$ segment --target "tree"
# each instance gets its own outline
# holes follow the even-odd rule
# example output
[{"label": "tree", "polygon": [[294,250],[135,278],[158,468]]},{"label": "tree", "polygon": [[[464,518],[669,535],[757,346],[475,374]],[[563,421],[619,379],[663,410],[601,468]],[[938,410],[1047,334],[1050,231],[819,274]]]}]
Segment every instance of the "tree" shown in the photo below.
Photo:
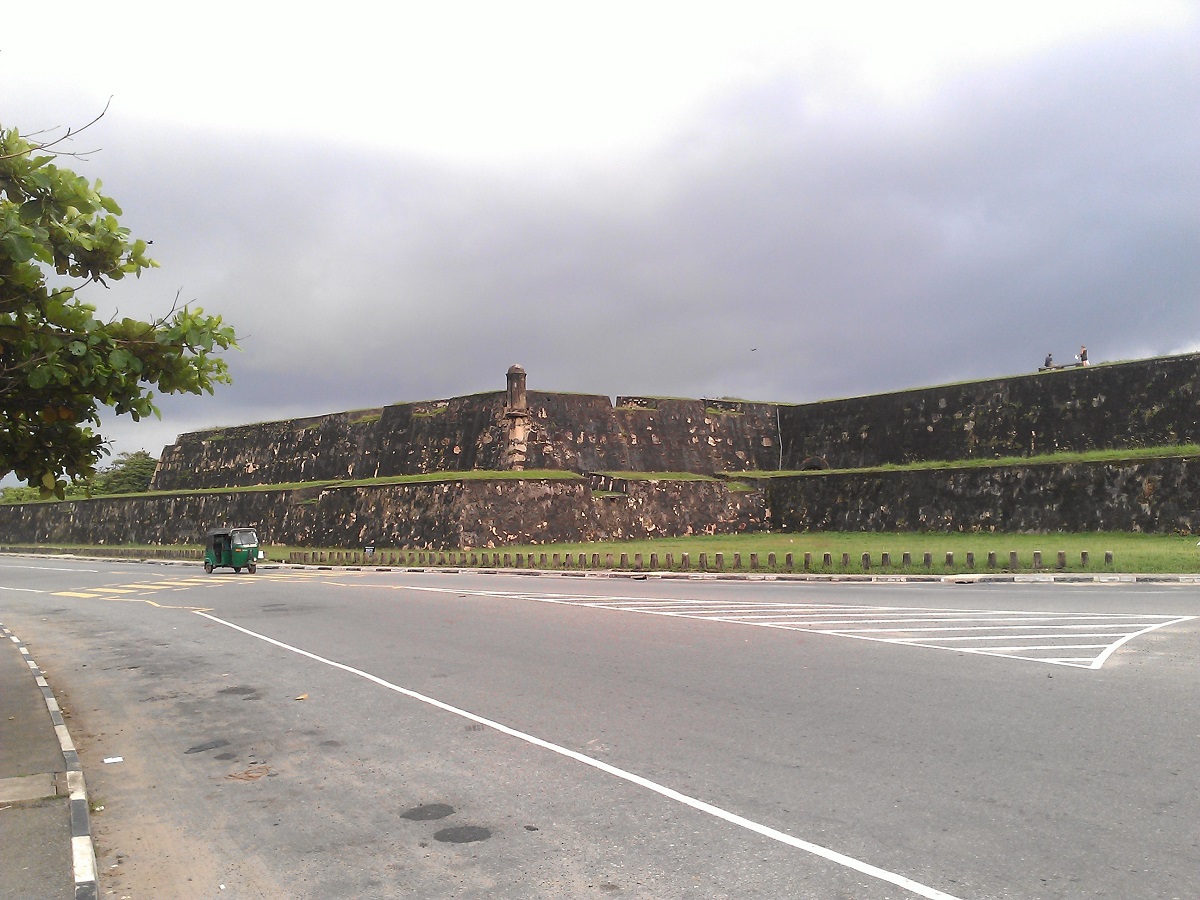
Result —
[{"label": "tree", "polygon": [[[148,490],[158,462],[145,450],[118,454],[112,463],[99,469],[93,476],[66,484],[61,499],[85,499],[97,495],[140,493]],[[35,487],[0,487],[0,504],[26,503],[43,499],[44,492]]]},{"label": "tree", "polygon": [[116,494],[141,493],[148,490],[158,462],[145,450],[119,453],[112,464],[99,470],[91,480],[90,492],[94,494]]},{"label": "tree", "polygon": [[152,388],[164,393],[212,393],[215,385],[231,380],[220,352],[237,345],[234,329],[199,308],[173,306],[165,317],[149,322],[125,318],[97,319],[95,307],[79,300],[79,290],[88,285],[105,286],[158,265],[146,255],[148,245],[119,224],[120,209],[114,200],[100,193],[101,186],[56,165],[61,140],[33,143],[15,129],[0,128],[0,476],[12,472],[44,493],[63,497],[68,481],[89,479],[108,450],[101,435],[94,432],[100,406],[137,419],[158,413]]}]

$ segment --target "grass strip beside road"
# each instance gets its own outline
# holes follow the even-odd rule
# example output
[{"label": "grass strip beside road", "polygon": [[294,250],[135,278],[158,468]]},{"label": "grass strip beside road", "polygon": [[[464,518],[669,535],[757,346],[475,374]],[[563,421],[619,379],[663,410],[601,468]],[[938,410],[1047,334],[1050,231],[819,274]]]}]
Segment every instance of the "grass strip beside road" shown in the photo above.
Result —
[{"label": "grass strip beside road", "polygon": [[[869,553],[872,572],[951,574],[987,571],[987,554],[994,552],[997,558],[996,572],[1009,572],[1009,553],[1018,553],[1018,572],[1032,572],[1034,551],[1042,553],[1042,570],[1097,574],[1109,571],[1138,574],[1200,574],[1200,549],[1194,536],[1137,534],[1116,532],[1026,534],[977,532],[971,533],[903,532],[899,533],[787,532],[766,534],[712,535],[619,542],[535,544],[489,548],[465,547],[418,549],[376,544],[373,561],[384,566],[391,555],[406,554],[423,554],[423,564],[434,565],[438,553],[455,554],[446,564],[460,565],[460,554],[487,554],[487,566],[495,553],[514,561],[519,553],[528,567],[538,566],[543,553],[551,565],[554,554],[576,560],[583,553],[589,566],[594,554],[599,556],[602,568],[609,554],[618,565],[623,553],[632,567],[638,553],[647,569],[653,553],[663,569],[669,553],[677,569],[685,553],[694,571],[703,552],[710,570],[715,566],[716,553],[722,554],[724,571],[733,571],[735,554],[740,554],[742,571],[749,571],[751,553],[758,555],[759,568],[766,571],[770,554],[776,554],[776,571],[784,570],[787,553],[793,555],[793,569],[801,572],[805,553],[811,554],[811,571],[821,573],[862,573],[862,554]],[[102,556],[112,549],[127,551],[165,549],[140,545],[108,546],[23,544],[23,548]],[[271,561],[287,561],[293,551],[331,554],[363,551],[362,547],[294,547],[263,544]],[[1105,553],[1111,551],[1115,561],[1111,569],[1104,566]],[[1066,553],[1066,567],[1057,570],[1058,552]],[[890,554],[890,569],[880,568],[884,552]],[[909,553],[913,564],[906,568],[900,566],[905,552]],[[199,545],[174,545],[175,549],[200,550]],[[1085,569],[1080,562],[1083,550],[1091,557]],[[974,553],[974,568],[967,566],[967,553]],[[827,568],[821,563],[828,552],[833,564]],[[953,553],[953,565],[946,565],[946,553]],[[930,554],[931,566],[924,567],[924,554]],[[843,554],[849,558],[849,566],[842,566]]]}]

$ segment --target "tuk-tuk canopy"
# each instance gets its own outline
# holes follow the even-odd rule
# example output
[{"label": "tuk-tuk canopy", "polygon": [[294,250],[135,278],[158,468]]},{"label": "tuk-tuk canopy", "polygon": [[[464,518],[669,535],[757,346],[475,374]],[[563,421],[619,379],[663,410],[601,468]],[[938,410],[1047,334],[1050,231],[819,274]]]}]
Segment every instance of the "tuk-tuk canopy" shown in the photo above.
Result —
[{"label": "tuk-tuk canopy", "polygon": [[208,530],[208,537],[210,545],[215,538],[222,537],[228,537],[233,546],[258,546],[257,534],[253,528],[245,527],[235,527],[233,528],[217,528]]}]

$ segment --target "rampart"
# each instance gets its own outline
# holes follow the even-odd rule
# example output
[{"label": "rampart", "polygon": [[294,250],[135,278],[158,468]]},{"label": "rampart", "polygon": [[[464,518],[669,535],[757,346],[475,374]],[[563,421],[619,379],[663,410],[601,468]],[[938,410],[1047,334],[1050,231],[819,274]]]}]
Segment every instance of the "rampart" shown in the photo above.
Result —
[{"label": "rampart", "polygon": [[557,480],[463,480],[444,482],[139,496],[0,506],[0,543],[46,543],[94,545],[203,543],[206,530],[217,525],[252,524],[266,543],[306,547],[360,547],[368,544],[416,549],[463,549],[552,542],[587,542],[766,530],[766,512],[761,491],[731,490],[721,482],[629,482],[619,494],[595,495],[585,479]]},{"label": "rampart", "polygon": [[[415,550],[778,530],[1123,530],[1192,533],[1200,530],[1197,460],[1183,458],[1120,463],[1014,465],[863,474],[833,471],[755,479],[755,473],[826,466],[841,468],[929,460],[981,460],[1064,451],[1200,443],[1200,353],[800,405],[666,398],[526,392],[524,370],[512,366],[506,391],[184,434],[162,454],[153,488],[173,495],[0,506],[0,543],[196,543],[206,528],[223,523],[257,524],[268,542],[298,546],[353,546],[370,542]],[[241,492],[221,488],[422,474],[543,469],[590,473],[589,479],[454,479],[428,484],[333,485]],[[621,478],[633,472],[734,473],[758,486],[746,492],[718,482]],[[217,489],[215,493],[184,493],[193,488]]]},{"label": "rampart", "polygon": [[[171,491],[206,488],[512,468],[506,461],[508,407],[505,393],[499,392],[306,418],[231,427],[184,434],[163,451],[151,489]],[[618,397],[615,407],[607,396],[529,392],[522,468],[575,471],[712,472],[778,468],[779,459],[774,405],[727,401]]]},{"label": "rampart", "polygon": [[1189,354],[807,404],[789,405],[723,400],[621,397],[524,391],[521,371],[520,407],[515,409],[512,390],[184,434],[164,451],[152,487],[158,491],[509,468],[566,470],[719,473],[801,469],[814,460],[839,468],[930,460],[981,459],[1110,448],[1128,448],[1200,441],[1200,355]]},{"label": "rampart", "polygon": [[129,497],[0,506],[0,544],[199,544],[207,528],[222,524],[253,524],[265,543],[305,547],[359,547],[369,544],[395,548],[439,550],[772,531],[1121,531],[1200,534],[1200,459],[1176,458],[1114,464],[1026,465],[859,474],[827,472],[759,479],[755,490],[733,490],[720,482],[605,480],[596,492],[587,480],[485,480]]},{"label": "rampart", "polygon": [[955,460],[1035,455],[1070,450],[1117,449],[1200,442],[1200,355],[1190,354],[1087,367],[1076,367],[993,380],[940,386],[871,396],[784,407],[780,409],[785,469],[798,469],[805,458],[825,458],[835,469],[929,460]]},{"label": "rampart", "polygon": [[1140,462],[1019,465],[976,468],[878,472],[863,474],[828,472],[771,479],[767,492],[771,529],[794,531],[937,531],[1072,532],[1111,531],[1200,534],[1200,458],[1158,458]]}]

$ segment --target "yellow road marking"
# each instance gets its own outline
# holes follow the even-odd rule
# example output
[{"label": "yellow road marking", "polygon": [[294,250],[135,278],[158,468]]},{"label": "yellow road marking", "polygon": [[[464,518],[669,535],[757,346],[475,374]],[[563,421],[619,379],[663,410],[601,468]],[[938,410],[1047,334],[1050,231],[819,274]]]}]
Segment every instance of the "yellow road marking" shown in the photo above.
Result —
[{"label": "yellow road marking", "polygon": [[59,596],[81,598],[97,598],[100,594],[79,592],[64,591],[62,592],[54,592],[54,596]]},{"label": "yellow road marking", "polygon": [[146,598],[122,597],[103,597],[102,599],[112,602],[144,603],[153,607],[163,609],[175,609],[191,611],[211,611],[211,608],[182,605],[162,604]]}]

